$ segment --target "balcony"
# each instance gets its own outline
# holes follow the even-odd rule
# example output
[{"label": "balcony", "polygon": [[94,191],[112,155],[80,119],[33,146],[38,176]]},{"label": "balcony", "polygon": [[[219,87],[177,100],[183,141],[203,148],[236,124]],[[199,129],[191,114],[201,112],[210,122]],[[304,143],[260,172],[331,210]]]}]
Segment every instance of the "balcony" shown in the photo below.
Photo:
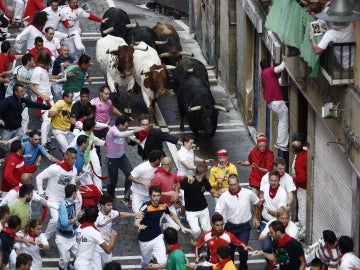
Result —
[{"label": "balcony", "polygon": [[354,72],[353,68],[354,64],[355,43],[334,43],[330,42],[326,50],[321,54],[320,59],[320,67],[321,71],[324,76],[328,81],[330,85],[337,85],[350,84],[354,83]]}]

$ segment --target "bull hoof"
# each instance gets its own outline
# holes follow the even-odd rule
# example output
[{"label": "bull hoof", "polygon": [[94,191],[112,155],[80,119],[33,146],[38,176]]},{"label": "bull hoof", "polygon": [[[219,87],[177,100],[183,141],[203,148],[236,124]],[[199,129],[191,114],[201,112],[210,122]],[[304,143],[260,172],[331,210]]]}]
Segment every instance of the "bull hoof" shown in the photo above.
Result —
[{"label": "bull hoof", "polygon": [[132,113],[132,109],[130,108],[124,108],[124,112],[127,114],[131,114]]}]

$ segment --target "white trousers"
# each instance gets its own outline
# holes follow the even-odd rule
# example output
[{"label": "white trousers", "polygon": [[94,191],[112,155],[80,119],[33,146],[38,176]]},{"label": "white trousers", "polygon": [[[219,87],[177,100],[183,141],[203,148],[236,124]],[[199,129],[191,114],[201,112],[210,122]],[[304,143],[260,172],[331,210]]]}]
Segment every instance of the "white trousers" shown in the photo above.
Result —
[{"label": "white trousers", "polygon": [[94,184],[101,192],[102,188],[102,180],[95,175],[93,171],[94,168],[95,173],[100,176],[102,175],[101,165],[98,156],[96,152],[96,148],[95,148],[90,151],[90,160],[92,164],[93,168],[92,170],[90,163],[90,162],[84,166],[83,170],[89,173],[88,174],[88,175],[81,177],[80,182],[81,180],[81,185],[85,185]]},{"label": "white trousers", "polygon": [[132,208],[133,212],[138,212],[143,204],[145,202],[150,200],[150,197],[147,195],[142,194],[138,194],[133,192],[131,196],[132,202]]},{"label": "white trousers", "polygon": [[278,118],[278,127],[277,142],[276,140],[277,145],[281,146],[282,147],[287,147],[289,143],[289,133],[288,128],[289,130],[288,117],[288,109],[284,101],[280,101],[274,101],[269,104],[268,105],[269,109],[274,112],[277,116]]},{"label": "white trousers", "polygon": [[162,234],[152,240],[147,242],[143,242],[139,241],[140,250],[142,258],[141,263],[142,267],[146,269],[147,269],[149,263],[152,258],[155,257],[157,261],[158,264],[162,264],[166,263],[167,258],[166,257],[166,250],[163,238],[163,234]]},{"label": "white trousers", "polygon": [[108,254],[98,245],[95,250],[94,254],[93,255],[93,261],[94,269],[103,269],[104,264],[112,261],[112,253]]},{"label": "white trousers", "polygon": [[41,116],[42,120],[41,127],[41,144],[44,145],[49,141],[49,137],[51,122],[51,118],[48,117],[48,110],[44,111],[42,111],[42,115]]},{"label": "white trousers", "polygon": [[14,10],[14,15],[13,19],[20,20],[22,19],[24,10],[24,1],[22,0],[13,0],[12,3]]},{"label": "white trousers", "polygon": [[25,135],[26,135],[28,131],[29,119],[28,107],[25,107],[23,111],[22,112],[21,117],[22,115],[22,119],[21,126],[22,124],[22,129]]},{"label": "white trousers", "polygon": [[[201,233],[201,229],[204,231],[210,230],[211,228],[209,211],[207,207],[206,208],[200,211],[186,211],[186,217],[190,227],[192,231],[192,235],[195,239],[199,237]],[[200,222],[200,227],[199,225]]]},{"label": "white trousers", "polygon": [[299,235],[304,234],[306,230],[306,190],[301,188],[298,188],[297,191],[298,209],[298,214],[299,226],[300,230]]},{"label": "white trousers", "polygon": [[[53,235],[55,233],[56,225],[58,218],[58,208],[60,204],[60,201],[53,201],[49,200],[52,204],[53,205],[57,207],[55,208],[49,208],[50,214],[51,216],[49,220],[48,224],[44,233],[47,239],[49,240]],[[64,266],[63,268],[65,268]]]},{"label": "white trousers", "polygon": [[59,266],[63,269],[67,269],[71,257],[70,255],[70,251],[74,254],[76,254],[77,250],[77,248],[76,237],[74,236],[70,238],[67,238],[61,235],[57,234],[56,235],[55,242],[58,248],[59,252]]},{"label": "white trousers", "polygon": [[81,30],[79,29],[74,29],[68,34],[73,35],[75,35],[71,37],[64,40],[64,44],[68,45],[70,53],[70,55],[74,57],[76,59],[78,59],[78,56],[84,53],[85,51],[85,47],[81,39]]},{"label": "white trousers", "polygon": [[55,137],[57,141],[60,146],[60,150],[64,153],[66,152],[67,148],[69,148],[69,145],[72,140],[73,140],[73,135],[71,131],[70,133],[70,130],[63,131],[65,130],[55,129],[53,127],[52,132]]}]

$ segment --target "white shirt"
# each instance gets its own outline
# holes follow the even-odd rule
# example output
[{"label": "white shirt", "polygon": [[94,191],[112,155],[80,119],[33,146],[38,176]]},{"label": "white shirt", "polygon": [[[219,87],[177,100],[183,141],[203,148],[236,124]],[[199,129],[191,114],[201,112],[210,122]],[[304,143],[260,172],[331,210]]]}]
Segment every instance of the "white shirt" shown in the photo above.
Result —
[{"label": "white shirt", "polygon": [[[19,248],[21,253],[25,253],[29,254],[33,258],[32,265],[32,270],[41,270],[42,268],[42,259],[40,255],[40,247],[37,245],[32,244],[28,245],[21,243],[18,242],[14,245],[18,248]],[[30,239],[35,240],[36,243],[45,245],[49,245],[46,236],[42,233],[34,239],[27,234],[25,235],[23,231],[21,231],[15,234],[18,236],[23,237],[26,239]]]},{"label": "white shirt", "polygon": [[[141,181],[151,181],[154,175],[157,168],[157,167],[152,167],[149,161],[145,161],[137,166],[132,170],[130,174]],[[141,184],[135,183],[133,182],[131,187],[131,191],[134,193],[146,196],[150,195],[149,194],[148,187]]]},{"label": "white shirt", "polygon": [[178,170],[177,175],[183,176],[188,175],[194,175],[195,173],[195,171],[194,170],[190,170],[185,167],[182,162],[185,161],[192,166],[194,166],[195,155],[193,149],[188,150],[183,146],[181,146],[180,151],[179,149],[177,153],[178,165]]},{"label": "white shirt", "polygon": [[[327,30],[318,44],[318,47],[324,50],[328,47],[328,45],[331,41],[335,43],[355,42],[355,32],[354,27],[352,23],[350,23],[348,27],[338,30],[333,29],[329,29]],[[354,67],[354,48],[351,49],[351,59],[349,59],[350,55],[350,51],[348,47],[344,47],[343,50],[342,59],[341,58],[341,48],[334,48],[335,55],[339,63],[342,60],[342,64],[343,68],[349,68],[349,60],[350,62],[350,67]]]},{"label": "white shirt", "polygon": [[261,189],[259,190],[263,191],[264,200],[262,213],[262,217],[267,221],[269,221],[275,218],[275,217],[271,215],[266,211],[266,207],[271,208],[269,209],[275,211],[278,209],[282,206],[286,206],[287,194],[285,190],[280,186],[279,187],[276,194],[274,198],[271,198],[269,194],[270,186],[271,185],[267,184]]},{"label": "white shirt", "polygon": [[35,39],[38,36],[43,37],[41,38],[45,39],[44,33],[32,25],[31,24],[28,26],[16,37],[15,42],[19,42],[21,43],[26,42],[26,49],[27,51],[34,47]]},{"label": "white shirt", "polygon": [[51,7],[49,6],[42,10],[43,12],[44,10],[47,14],[47,19],[48,19],[45,25],[44,29],[48,28],[46,27],[51,27],[55,30],[57,30],[60,23],[62,19],[62,15],[60,7],[59,9],[58,7],[57,11],[53,11]]},{"label": "white shirt", "polygon": [[60,49],[60,41],[57,37],[53,37],[53,38],[50,42],[48,39],[44,38],[44,47],[49,49],[52,53],[54,58],[58,56],[59,54],[57,50]]},{"label": "white shirt", "polygon": [[[294,222],[290,221],[289,222],[285,229],[285,232],[290,236],[297,240],[298,240],[299,229],[297,225]],[[275,219],[272,220],[268,222],[267,223],[264,229],[261,233],[262,236],[268,235],[269,231],[269,226]]]},{"label": "white shirt", "polygon": [[360,267],[360,260],[354,253],[350,252],[343,255],[340,261],[340,265],[338,269],[339,270],[348,270],[351,265],[358,267]]},{"label": "white shirt", "polygon": [[[51,96],[51,86],[49,78],[49,74],[48,74],[47,70],[41,67],[37,66],[35,68],[31,77],[31,82],[34,83],[37,90],[39,92],[43,95]],[[32,94],[32,98],[36,101],[36,96],[33,92]]]},{"label": "white shirt", "polygon": [[59,24],[58,30],[64,33],[69,34],[74,30],[78,30],[81,31],[79,21],[81,17],[84,18],[89,18],[90,14],[80,7],[76,9],[72,9],[67,5],[66,5],[61,9],[61,13],[63,20],[68,20],[68,21],[72,27],[70,28],[66,28],[63,24]]},{"label": "white shirt", "polygon": [[[280,186],[282,186],[288,194],[290,192],[296,191],[296,187],[293,181],[293,179],[289,174],[285,172],[280,178]],[[262,189],[264,185],[269,184],[269,172],[262,177],[261,181],[260,190]]]},{"label": "white shirt", "polygon": [[100,245],[105,242],[100,232],[89,225],[88,227],[83,228],[79,228],[76,234],[76,240],[78,247],[78,249],[74,266],[75,266],[75,269],[80,269],[93,270],[94,268],[93,260],[93,256],[96,246]]},{"label": "white shirt", "polygon": [[36,178],[36,183],[39,194],[44,194],[43,187],[43,180],[48,179],[47,187],[46,190],[46,194],[49,198],[49,200],[54,201],[61,202],[65,197],[65,193],[64,189],[67,184],[75,184],[75,178],[77,174],[77,171],[74,165],[71,171],[67,171],[62,168],[56,164],[52,164],[46,169],[41,172]]},{"label": "white shirt", "polygon": [[[100,232],[105,241],[109,242],[110,239],[109,236],[111,232],[112,228],[112,220],[119,217],[119,212],[115,210],[112,209],[110,213],[108,215],[104,215],[101,211],[99,211],[97,221],[96,219],[95,225],[96,227]],[[105,251],[98,245],[96,248],[96,252],[105,253]]]},{"label": "white shirt", "polygon": [[218,200],[215,208],[215,212],[222,213],[225,222],[229,222],[235,224],[241,224],[249,221],[252,216],[251,212],[252,208],[252,205],[258,203],[259,199],[255,194],[255,193],[250,190],[245,188],[241,188],[241,190],[237,196],[231,195],[228,190],[222,194]]}]

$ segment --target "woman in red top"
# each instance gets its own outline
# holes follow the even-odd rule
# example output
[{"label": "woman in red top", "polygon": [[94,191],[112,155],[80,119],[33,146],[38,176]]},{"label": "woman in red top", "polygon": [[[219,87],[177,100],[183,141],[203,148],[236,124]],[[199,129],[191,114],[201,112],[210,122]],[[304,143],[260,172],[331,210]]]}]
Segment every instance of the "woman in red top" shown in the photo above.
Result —
[{"label": "woman in red top", "polygon": [[250,172],[249,179],[249,186],[251,187],[255,194],[259,196],[259,191],[260,187],[261,179],[265,174],[273,169],[274,158],[273,153],[267,146],[267,140],[263,133],[259,133],[257,140],[257,144],[251,151],[248,156],[248,160],[244,162],[240,161],[236,162],[241,166],[251,166],[252,168]]}]

